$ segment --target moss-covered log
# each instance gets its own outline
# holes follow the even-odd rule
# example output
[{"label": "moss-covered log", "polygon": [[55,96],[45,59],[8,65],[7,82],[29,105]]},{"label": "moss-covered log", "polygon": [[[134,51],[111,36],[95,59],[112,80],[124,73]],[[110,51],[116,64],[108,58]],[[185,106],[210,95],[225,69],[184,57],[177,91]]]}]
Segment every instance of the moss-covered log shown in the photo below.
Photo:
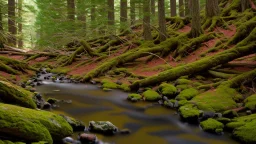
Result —
[{"label": "moss-covered log", "polygon": [[101,56],[101,55],[95,52],[86,41],[82,41],[80,42],[83,48],[88,54],[88,55],[92,57],[97,56]]},{"label": "moss-covered log", "polygon": [[6,103],[18,105],[24,107],[36,109],[36,105],[33,99],[34,94],[22,88],[12,84],[8,82],[2,81],[0,81],[0,99],[4,102]]},{"label": "moss-covered log", "polygon": [[27,63],[22,62],[12,59],[2,56],[0,56],[0,61],[5,64],[11,67],[16,70],[20,71],[25,72],[26,69],[29,69],[29,65],[28,67]]},{"label": "moss-covered log", "polygon": [[136,60],[136,59],[150,55],[152,53],[157,53],[161,52],[165,54],[167,54],[171,51],[175,50],[178,45],[179,42],[178,41],[180,38],[184,36],[184,35],[180,36],[175,38],[169,39],[163,42],[159,45],[151,47],[146,46],[144,46],[148,44],[142,45],[136,49],[130,51],[125,53],[106,62],[101,65],[84,76],[84,81],[87,81],[99,75],[104,73],[109,70],[116,67],[116,66],[120,65]]},{"label": "moss-covered log", "polygon": [[164,81],[169,81],[174,80],[180,77],[181,76],[193,74],[206,70],[224,63],[226,63],[240,57],[245,56],[254,52],[255,52],[256,42],[255,44],[255,41],[245,46],[238,46],[234,48],[227,50],[215,55],[210,57],[204,58],[195,62],[174,68],[170,70],[165,71],[156,76],[153,76],[140,81],[138,81],[132,84],[131,87],[132,90],[136,90],[140,87],[143,87],[160,83]]},{"label": "moss-covered log", "polygon": [[11,138],[16,138],[27,143],[42,141],[44,141],[50,144],[52,144],[54,140],[55,141],[61,141],[64,137],[69,136],[73,133],[73,131],[71,127],[66,120],[62,117],[47,111],[42,111],[25,108],[20,107],[6,104],[0,104],[0,135],[3,136]]},{"label": "moss-covered log", "polygon": [[122,39],[118,38],[119,39],[109,41],[108,43],[98,49],[97,48],[97,53],[105,52],[110,46],[115,46],[120,44],[124,41]]},{"label": "moss-covered log", "polygon": [[19,72],[5,64],[1,62],[0,63],[0,71],[2,71],[6,72],[10,74],[19,74]]},{"label": "moss-covered log", "polygon": [[213,71],[214,70],[209,70],[208,73],[213,76],[217,78],[222,78],[227,79],[231,78],[235,76],[234,74],[229,74],[221,72]]}]

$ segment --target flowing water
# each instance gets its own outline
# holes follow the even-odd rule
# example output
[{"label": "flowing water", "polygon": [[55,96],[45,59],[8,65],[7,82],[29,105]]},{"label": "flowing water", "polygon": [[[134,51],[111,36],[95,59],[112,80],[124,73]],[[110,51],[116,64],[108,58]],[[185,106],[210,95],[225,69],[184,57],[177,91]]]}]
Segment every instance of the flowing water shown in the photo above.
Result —
[{"label": "flowing water", "polygon": [[60,107],[53,109],[54,112],[71,116],[88,124],[91,121],[110,121],[120,129],[127,128],[133,132],[128,135],[105,136],[97,134],[98,138],[106,142],[113,142],[116,144],[189,144],[231,144],[235,143],[228,134],[222,135],[215,135],[203,132],[198,126],[188,124],[180,121],[178,116],[174,110],[167,109],[163,107],[155,105],[150,107],[151,103],[142,102],[136,103],[131,103],[126,100],[128,94],[121,91],[115,90],[108,92],[103,91],[95,85],[85,84],[55,83],[48,81],[43,81],[44,85],[37,87],[37,91],[44,95],[45,99],[49,97],[64,100],[72,100],[72,104],[60,104]]}]

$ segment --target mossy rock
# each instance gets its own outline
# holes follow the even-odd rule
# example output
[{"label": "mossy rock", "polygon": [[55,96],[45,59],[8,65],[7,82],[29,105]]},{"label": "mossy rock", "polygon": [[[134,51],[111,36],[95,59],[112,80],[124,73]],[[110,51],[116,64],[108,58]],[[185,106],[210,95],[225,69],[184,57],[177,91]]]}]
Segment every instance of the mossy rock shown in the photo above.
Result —
[{"label": "mossy rock", "polygon": [[194,97],[199,94],[198,90],[193,88],[188,88],[190,89],[186,89],[180,92],[180,94],[175,98],[178,100],[190,100]]},{"label": "mossy rock", "polygon": [[156,91],[152,90],[148,90],[144,92],[142,93],[144,94],[142,94],[146,101],[157,101],[161,99],[161,97]]},{"label": "mossy rock", "polygon": [[226,87],[219,87],[214,91],[208,91],[204,93],[198,95],[193,98],[192,101],[197,104],[197,105],[200,110],[218,112],[222,112],[226,110],[237,108],[236,100],[241,98],[242,96],[234,89]]},{"label": "mossy rock", "polygon": [[198,119],[201,114],[197,107],[195,105],[191,104],[187,104],[185,105],[180,107],[179,110],[180,114],[183,119],[188,121],[189,122],[193,122],[193,123],[198,121]]},{"label": "mossy rock", "polygon": [[223,118],[217,118],[216,120],[224,124],[225,125],[230,122],[231,122],[231,119],[222,117]]},{"label": "mossy rock", "polygon": [[160,92],[165,96],[169,97],[170,98],[174,97],[177,92],[177,90],[175,86],[171,84],[163,83],[159,86],[159,88]]},{"label": "mossy rock", "polygon": [[233,110],[228,110],[224,112],[223,113],[223,117],[230,118],[238,117],[239,116],[237,112]]},{"label": "mossy rock", "polygon": [[142,100],[142,96],[139,94],[131,93],[133,94],[129,94],[127,98],[127,100],[129,100],[133,102],[136,102]]},{"label": "mossy rock", "polygon": [[200,125],[204,131],[215,133],[219,133],[223,132],[224,125],[220,122],[214,119],[210,118],[208,120],[201,122],[200,121]]},{"label": "mossy rock", "polygon": [[200,75],[197,75],[195,78],[198,80],[206,80],[206,78]]},{"label": "mossy rock", "polygon": [[181,106],[187,105],[185,104],[188,104],[188,101],[186,100],[182,100],[178,101],[179,108]]},{"label": "mossy rock", "polygon": [[117,89],[118,88],[118,84],[115,83],[110,81],[111,80],[102,80],[101,82],[102,84],[103,89],[104,88],[113,89]]},{"label": "mossy rock", "polygon": [[1,133],[9,137],[18,138],[24,141],[32,142],[45,141],[49,143],[53,143],[53,139],[58,141],[67,136],[70,136],[73,132],[72,128],[62,117],[50,112],[44,111],[35,110],[21,107],[7,104],[0,104],[0,133]]},{"label": "mossy rock", "polygon": [[184,90],[190,88],[190,86],[185,84],[181,85],[176,85],[176,88],[180,90]]},{"label": "mossy rock", "polygon": [[242,143],[251,144],[255,144],[256,142],[256,135],[255,137],[256,131],[256,114],[251,114],[253,115],[244,116],[233,119],[232,122],[228,123],[226,126],[231,129],[233,129],[233,131],[232,136],[236,139]]},{"label": "mossy rock", "polygon": [[192,83],[192,81],[190,80],[186,80],[188,79],[180,78],[182,79],[177,79],[176,81],[176,85],[182,85],[187,84],[185,85]]},{"label": "mossy rock", "polygon": [[0,99],[4,102],[6,103],[18,105],[24,107],[36,109],[36,105],[33,99],[34,94],[20,87],[15,85],[8,82],[2,81],[0,81]]},{"label": "mossy rock", "polygon": [[60,101],[60,100],[53,98],[49,98],[48,97],[47,102],[51,104],[55,104]]},{"label": "mossy rock", "polygon": [[245,106],[247,109],[254,110],[256,109],[256,94],[250,96],[244,100],[245,104]]}]

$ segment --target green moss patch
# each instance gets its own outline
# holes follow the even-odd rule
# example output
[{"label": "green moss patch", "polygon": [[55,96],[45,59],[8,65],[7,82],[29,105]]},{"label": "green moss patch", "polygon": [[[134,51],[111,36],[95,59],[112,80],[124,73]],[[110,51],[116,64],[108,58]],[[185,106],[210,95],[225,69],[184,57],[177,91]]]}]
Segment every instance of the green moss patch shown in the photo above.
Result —
[{"label": "green moss patch", "polygon": [[236,108],[237,106],[235,99],[237,99],[241,97],[241,95],[234,89],[226,87],[219,87],[214,91],[208,91],[204,93],[198,95],[191,100],[196,103],[199,109],[207,111],[220,112],[231,109]]},{"label": "green moss patch", "polygon": [[135,102],[142,100],[142,96],[140,94],[136,94],[132,93],[134,94],[129,94],[127,98],[127,100],[129,100]]},{"label": "green moss patch", "polygon": [[36,105],[34,101],[33,100],[33,96],[34,94],[18,86],[12,84],[8,82],[2,81],[0,81],[0,99],[4,101],[5,103],[14,104],[25,107],[30,108],[36,108]]},{"label": "green moss patch", "polygon": [[158,93],[153,90],[148,90],[146,91],[142,94],[144,97],[146,101],[157,101],[161,99],[161,97]]},{"label": "green moss patch", "polygon": [[246,98],[244,102],[245,102],[245,107],[248,109],[252,110],[256,109],[256,94],[255,94],[253,95],[252,95],[247,98]]},{"label": "green moss patch", "polygon": [[176,87],[171,84],[163,83],[159,86],[159,88],[160,92],[165,96],[170,97],[168,98],[174,97],[177,92],[177,91]]},{"label": "green moss patch", "polygon": [[199,94],[198,90],[197,90],[193,88],[188,88],[190,89],[186,89],[180,92],[180,94],[175,98],[178,100],[190,100],[194,97]]},{"label": "green moss patch", "polygon": [[210,118],[209,119],[200,123],[200,125],[204,131],[215,133],[219,133],[223,131],[224,125],[220,122],[214,119]]},{"label": "green moss patch", "polygon": [[196,106],[192,104],[187,104],[185,105],[180,107],[179,110],[180,113],[182,118],[188,121],[194,122],[197,121],[200,115],[200,112]]},{"label": "green moss patch", "polygon": [[73,132],[73,131],[71,127],[62,117],[47,111],[40,111],[21,107],[5,104],[0,104],[0,133],[2,133],[11,137],[15,137],[31,142],[45,141],[49,143],[53,143],[53,140],[60,140],[66,136],[70,136]]},{"label": "green moss patch", "polygon": [[183,79],[178,79],[176,82],[177,86],[178,85],[190,84],[192,81],[182,78]]},{"label": "green moss patch", "polygon": [[235,129],[233,131],[233,137],[238,140],[242,143],[246,143],[251,144],[256,143],[256,139],[255,135],[256,131],[256,114],[251,114],[253,115],[239,117],[232,120],[232,122],[228,123],[226,126],[231,129]]}]

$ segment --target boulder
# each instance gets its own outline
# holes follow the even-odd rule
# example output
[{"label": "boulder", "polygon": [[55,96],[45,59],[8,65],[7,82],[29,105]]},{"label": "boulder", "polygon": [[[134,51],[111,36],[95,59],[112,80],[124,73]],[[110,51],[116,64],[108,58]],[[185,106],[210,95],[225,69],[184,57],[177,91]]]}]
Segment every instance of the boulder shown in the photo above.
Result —
[{"label": "boulder", "polygon": [[256,94],[255,94],[253,95],[252,95],[245,99],[244,101],[246,109],[253,110],[255,110],[256,108]]},{"label": "boulder", "polygon": [[198,90],[193,88],[188,88],[190,89],[186,89],[180,92],[180,94],[175,98],[178,100],[190,100],[195,97],[195,96],[199,94]]},{"label": "boulder", "polygon": [[92,144],[96,143],[97,139],[96,135],[92,134],[83,133],[79,135],[79,139],[82,144]]},{"label": "boulder", "polygon": [[72,127],[74,132],[75,131],[84,131],[85,129],[85,124],[82,122],[71,117],[66,116],[62,115],[59,116],[62,116]]},{"label": "boulder", "polygon": [[23,141],[33,142],[44,141],[51,144],[53,143],[53,140],[60,141],[65,137],[70,136],[73,132],[72,127],[68,124],[64,118],[55,114],[50,112],[30,109],[12,105],[6,104],[0,104],[0,133],[13,138],[18,138]]},{"label": "boulder", "polygon": [[142,93],[144,94],[142,94],[146,101],[157,101],[161,99],[161,96],[155,91],[150,89],[144,92]]},{"label": "boulder", "polygon": [[223,113],[223,117],[229,118],[233,119],[231,118],[238,117],[239,116],[237,112],[233,110],[228,110]]},{"label": "boulder", "polygon": [[162,94],[163,95],[168,97],[169,98],[174,98],[177,92],[177,90],[175,86],[171,84],[163,83],[159,86],[159,90]]},{"label": "boulder", "polygon": [[198,121],[198,119],[201,114],[197,107],[195,105],[191,104],[187,104],[185,105],[180,107],[179,110],[181,117],[185,120],[191,123],[197,123]]},{"label": "boulder", "polygon": [[35,109],[36,108],[36,104],[33,99],[34,94],[18,86],[12,84],[8,82],[2,81],[0,81],[0,99],[4,102],[9,104],[13,104],[18,105],[24,107],[31,108]]},{"label": "boulder", "polygon": [[139,94],[131,93],[133,94],[129,94],[127,98],[127,100],[134,102],[136,102],[142,100],[142,96]]},{"label": "boulder", "polygon": [[89,131],[101,133],[105,135],[112,135],[116,133],[117,131],[118,133],[118,128],[110,122],[108,121],[90,121],[89,124]]},{"label": "boulder", "polygon": [[218,134],[222,132],[223,132],[224,125],[220,122],[214,119],[210,118],[209,119],[200,123],[200,125],[204,131],[210,132],[213,133],[218,133]]},{"label": "boulder", "polygon": [[242,143],[247,144],[255,144],[256,142],[256,135],[255,137],[256,131],[256,114],[246,116],[238,117],[232,120],[233,121],[229,123],[225,126],[227,127],[232,130],[233,130],[232,136],[236,139]]}]

